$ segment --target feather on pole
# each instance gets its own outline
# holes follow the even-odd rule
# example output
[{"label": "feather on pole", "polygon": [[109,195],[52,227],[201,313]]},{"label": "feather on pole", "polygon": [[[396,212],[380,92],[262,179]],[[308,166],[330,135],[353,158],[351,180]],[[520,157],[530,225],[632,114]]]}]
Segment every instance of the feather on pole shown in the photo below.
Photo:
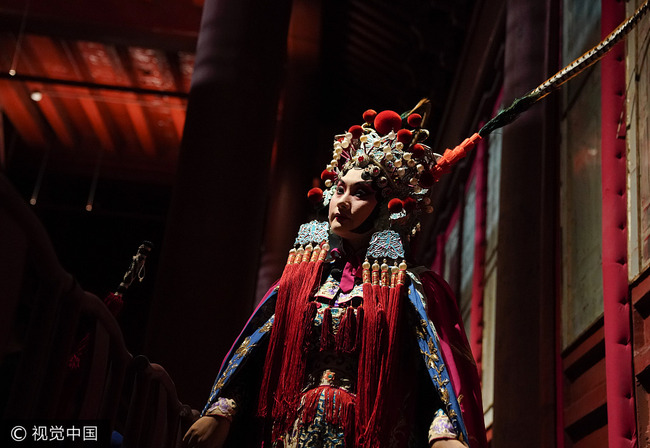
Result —
[{"label": "feather on pole", "polygon": [[[625,21],[597,45],[572,62],[536,88],[520,98],[516,98],[510,106],[500,112],[483,126],[479,131],[454,148],[446,150],[431,170],[434,181],[438,181],[448,171],[474,147],[476,143],[495,130],[513,122],[524,112],[537,102],[586,69],[604,57],[607,52],[633,29],[648,11],[650,1],[646,0],[635,12],[630,18]],[[416,108],[427,104],[423,100]]]},{"label": "feather on pole", "polygon": [[512,105],[502,111],[484,125],[478,133],[481,137],[485,137],[495,130],[516,120],[520,115],[534,104],[601,59],[609,50],[632,30],[648,11],[648,1],[646,0],[635,12],[632,16],[620,25],[597,45],[572,62],[536,88],[531,91],[523,97],[515,99]]}]

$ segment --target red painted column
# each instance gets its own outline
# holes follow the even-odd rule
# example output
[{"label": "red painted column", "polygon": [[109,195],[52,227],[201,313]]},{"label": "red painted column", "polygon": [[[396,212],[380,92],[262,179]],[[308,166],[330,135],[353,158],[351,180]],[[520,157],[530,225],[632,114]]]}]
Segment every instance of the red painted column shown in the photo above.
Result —
[{"label": "red painted column", "polygon": [[[552,97],[530,109],[502,131],[501,173],[499,206],[495,343],[493,447],[507,447],[521,445],[534,448],[555,446],[555,353],[554,349],[556,280],[554,269],[557,214],[557,109]],[[549,45],[558,31],[550,26],[554,19],[549,3],[536,0],[508,0],[505,42],[503,91],[504,104],[509,104],[556,71],[555,49]]]},{"label": "red painted column", "polygon": [[145,352],[152,361],[163,365],[175,382],[180,400],[200,410],[204,404],[222,360],[253,308],[261,242],[264,229],[268,191],[269,167],[274,138],[280,88],[283,79],[291,1],[262,2],[253,0],[205,0],[183,138],[161,255],[155,293],[148,322]]},{"label": "red painted column", "polygon": [[486,218],[487,184],[486,143],[484,139],[477,144],[475,162],[476,188],[476,221],[474,241],[474,259],[472,285],[470,328],[470,344],[480,375],[482,371],[483,328],[484,324],[483,315],[486,239]]},{"label": "red painted column", "polygon": [[[602,61],[601,71],[602,75],[601,95],[602,107],[601,129],[602,141],[602,219],[603,251],[602,256],[604,307],[604,324],[606,359],[606,375],[609,448],[637,447],[637,440],[632,355],[630,299],[628,294],[627,241],[626,160],[626,146],[624,136],[619,135],[619,124],[622,119],[625,105],[625,43],[619,43]],[[602,0],[601,32],[604,37],[625,19],[625,2],[612,0]],[[623,122],[620,132],[624,132],[625,126]]]}]

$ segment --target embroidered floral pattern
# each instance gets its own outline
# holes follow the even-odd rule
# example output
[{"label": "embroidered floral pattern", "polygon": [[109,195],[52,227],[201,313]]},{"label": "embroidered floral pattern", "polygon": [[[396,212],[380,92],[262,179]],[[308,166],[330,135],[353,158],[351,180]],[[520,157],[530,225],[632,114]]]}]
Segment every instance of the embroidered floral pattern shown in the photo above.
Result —
[{"label": "embroidered floral pattern", "polygon": [[320,222],[315,220],[300,226],[299,232],[294,244],[297,245],[304,245],[312,243],[320,243],[328,240],[328,233],[329,225],[327,221]]},{"label": "embroidered floral pattern", "polygon": [[314,319],[314,325],[318,327],[322,325],[323,315],[326,309],[329,308],[331,313],[332,319],[332,329],[334,334],[336,334],[342,317],[346,313],[346,308],[330,307],[322,303],[318,303],[317,313]]},{"label": "embroidered floral pattern", "polygon": [[237,405],[235,400],[221,397],[207,409],[206,415],[217,416],[221,416],[232,422],[233,417],[237,414]]},{"label": "embroidered floral pattern", "polygon": [[430,444],[437,440],[444,439],[456,439],[457,435],[452,424],[450,420],[443,410],[439,409],[436,413],[434,418],[429,429],[429,444]]},{"label": "embroidered floral pattern", "polygon": [[356,284],[353,288],[349,293],[345,293],[341,292],[335,303],[335,306],[345,306],[350,303],[353,299],[357,298],[362,299],[363,295],[363,284]]},{"label": "embroidered floral pattern", "polygon": [[331,274],[315,294],[316,298],[326,299],[330,301],[336,298],[334,305],[337,306],[347,306],[353,299],[357,298],[361,300],[363,296],[363,284],[355,284],[351,291],[347,293],[344,293],[340,291],[339,281],[335,280]]},{"label": "embroidered floral pattern", "polygon": [[341,426],[328,423],[325,416],[326,412],[325,405],[325,394],[322,393],[318,401],[315,417],[312,422],[303,425],[300,418],[297,419],[290,434],[284,435],[281,441],[276,442],[272,447],[276,448],[282,447],[287,448],[345,448],[345,433]]},{"label": "embroidered floral pattern", "polygon": [[315,297],[324,298],[330,300],[334,298],[339,290],[339,283],[330,275],[327,279],[319,289],[315,296]]}]

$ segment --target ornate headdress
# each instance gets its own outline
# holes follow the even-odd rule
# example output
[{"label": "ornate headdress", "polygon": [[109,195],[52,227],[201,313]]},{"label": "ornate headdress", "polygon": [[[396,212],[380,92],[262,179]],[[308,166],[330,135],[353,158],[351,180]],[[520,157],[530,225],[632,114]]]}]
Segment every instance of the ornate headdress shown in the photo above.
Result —
[{"label": "ornate headdress", "polygon": [[[435,153],[424,142],[430,134],[423,126],[428,115],[429,101],[424,99],[413,109],[401,115],[393,111],[388,110],[378,113],[371,109],[363,113],[364,124],[351,126],[347,132],[334,137],[332,160],[321,174],[326,188],[325,192],[316,187],[309,191],[308,196],[313,202],[327,205],[334,192],[336,180],[350,169],[356,168],[364,170],[364,177],[373,180],[373,186],[379,190],[386,203],[389,227],[406,236],[416,233],[419,229],[419,217],[424,213],[429,213],[433,211],[428,195],[430,187],[436,182],[442,173],[446,171],[473,146],[476,140],[480,139],[477,134],[464,142],[462,153],[450,160],[447,153],[443,156]],[[422,108],[426,109],[423,116],[416,112]]]}]

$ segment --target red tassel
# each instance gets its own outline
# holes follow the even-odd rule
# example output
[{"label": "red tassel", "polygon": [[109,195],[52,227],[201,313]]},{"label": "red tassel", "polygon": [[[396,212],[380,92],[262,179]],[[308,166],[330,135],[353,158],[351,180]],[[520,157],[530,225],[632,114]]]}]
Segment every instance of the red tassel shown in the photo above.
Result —
[{"label": "red tassel", "polygon": [[320,388],[316,388],[306,392],[303,399],[303,406],[302,417],[301,419],[303,424],[308,424],[314,421],[316,416],[318,405],[320,398],[321,392]]},{"label": "red tassel", "polygon": [[402,288],[400,284],[398,287],[390,288],[387,307],[387,315],[389,319],[388,323],[390,336],[388,344],[389,344],[389,351],[392,355],[394,357],[397,352],[399,346],[398,345],[397,340],[401,334],[400,328],[402,307],[400,305],[402,298],[401,292]]},{"label": "red tassel", "polygon": [[310,302],[303,305],[303,311],[294,315],[303,317],[300,319],[290,319],[287,326],[287,337],[284,349],[280,382],[276,394],[276,401],[278,405],[273,411],[274,418],[281,418],[292,422],[298,408],[299,392],[302,386],[306,361],[303,350],[305,343],[305,338],[312,323],[317,306],[314,302]]},{"label": "red tassel", "polygon": [[343,399],[340,400],[340,406],[341,410],[340,415],[340,420],[344,430],[344,434],[346,441],[346,446],[352,447],[354,446],[355,422],[355,406],[354,397],[346,394],[341,395],[350,398],[349,402]]},{"label": "red tassel", "polygon": [[356,352],[360,352],[363,344],[363,337],[364,331],[363,333],[364,323],[364,307],[360,305],[357,309],[356,318],[356,336],[354,349]]},{"label": "red tassel", "polygon": [[339,325],[335,343],[337,352],[346,353],[350,354],[354,352],[355,348],[357,333],[357,322],[353,307],[348,307]]},{"label": "red tassel", "polygon": [[85,356],[86,350],[88,346],[90,338],[90,334],[86,333],[78,344],[76,349],[74,353],[69,357],[68,362],[68,370],[78,370],[81,364],[81,359]]},{"label": "red tassel", "polygon": [[358,390],[356,416],[356,442],[359,447],[374,448],[390,438],[389,432],[393,423],[399,419],[399,408],[396,404],[402,402],[398,390],[395,385],[406,378],[398,378],[400,373],[399,362],[399,342],[401,317],[402,286],[398,285],[394,288],[364,285],[364,304],[365,310],[363,325],[358,325],[359,331],[363,331],[363,341],[359,364],[358,379]]},{"label": "red tassel", "polygon": [[379,371],[382,357],[381,330],[381,320],[380,310],[381,306],[378,301],[379,287],[364,282],[363,289],[364,310],[363,325],[360,329],[363,334],[363,339],[358,367],[356,423],[357,438],[362,437],[364,447],[373,438],[366,435],[367,432],[372,433],[375,429],[369,427],[375,401],[379,379]]},{"label": "red tassel", "polygon": [[305,335],[301,338],[303,338],[303,342],[302,349],[303,353],[307,353],[311,350],[312,346],[312,334],[314,327],[313,323],[318,309],[318,305],[315,301],[310,301],[307,305],[303,315],[302,328],[301,332]]},{"label": "red tassel", "polygon": [[289,313],[287,312],[291,305],[290,294],[291,286],[295,278],[293,274],[299,266],[291,263],[286,265],[279,283],[279,287],[276,301],[275,318],[270,337],[269,346],[267,350],[264,371],[258,403],[258,414],[263,417],[268,416],[273,406],[273,396],[278,382],[281,365],[281,356],[283,351],[284,339],[286,332],[286,319]]},{"label": "red tassel", "polygon": [[[321,276],[322,275],[323,257],[319,257],[319,258],[302,264],[304,265],[303,275],[300,289],[296,298],[307,298],[313,295],[319,285]],[[320,252],[324,252],[326,250],[321,248]]]},{"label": "red tassel", "polygon": [[381,286],[379,293],[380,302],[384,310],[387,310],[389,306],[389,292],[390,288],[387,286]]},{"label": "red tassel", "polygon": [[346,391],[327,385],[322,385],[305,393],[303,400],[303,410],[301,420],[303,424],[309,424],[313,422],[316,416],[321,398],[323,399],[323,417],[326,422],[343,428],[347,438],[354,433],[354,419],[355,397]]},{"label": "red tassel", "polygon": [[123,301],[122,294],[118,293],[109,293],[103,300],[105,304],[114,316],[117,317],[121,310],[123,306]]},{"label": "red tassel", "polygon": [[307,305],[303,319],[304,333],[302,349],[303,354],[309,353],[314,347],[315,337],[315,328],[313,324],[317,313],[318,312],[319,304],[311,300]]},{"label": "red tassel", "polygon": [[[276,319],[283,324],[277,328],[277,336],[272,333],[276,331],[275,324],[272,331],[271,341],[276,343],[273,353],[268,352],[265,367],[265,376],[272,376],[267,385],[263,383],[261,399],[266,399],[265,407],[260,401],[257,412],[262,416],[268,415],[269,409],[274,420],[273,435],[274,440],[290,429],[296,418],[300,402],[300,390],[303,384],[306,361],[304,354],[317,306],[310,298],[320,281],[323,259],[302,262],[289,271],[285,283],[281,278],[280,291],[284,282],[289,293],[278,297],[276,308]],[[282,297],[287,303],[281,306],[279,301]],[[275,342],[274,337],[279,338]]]},{"label": "red tassel", "polygon": [[68,368],[71,370],[75,370],[79,368],[80,364],[80,360],[79,356],[75,353],[70,356],[70,357],[68,361]]},{"label": "red tassel", "polygon": [[332,320],[331,309],[329,306],[324,310],[323,315],[321,329],[320,351],[332,350],[334,347],[334,337],[332,329]]}]

